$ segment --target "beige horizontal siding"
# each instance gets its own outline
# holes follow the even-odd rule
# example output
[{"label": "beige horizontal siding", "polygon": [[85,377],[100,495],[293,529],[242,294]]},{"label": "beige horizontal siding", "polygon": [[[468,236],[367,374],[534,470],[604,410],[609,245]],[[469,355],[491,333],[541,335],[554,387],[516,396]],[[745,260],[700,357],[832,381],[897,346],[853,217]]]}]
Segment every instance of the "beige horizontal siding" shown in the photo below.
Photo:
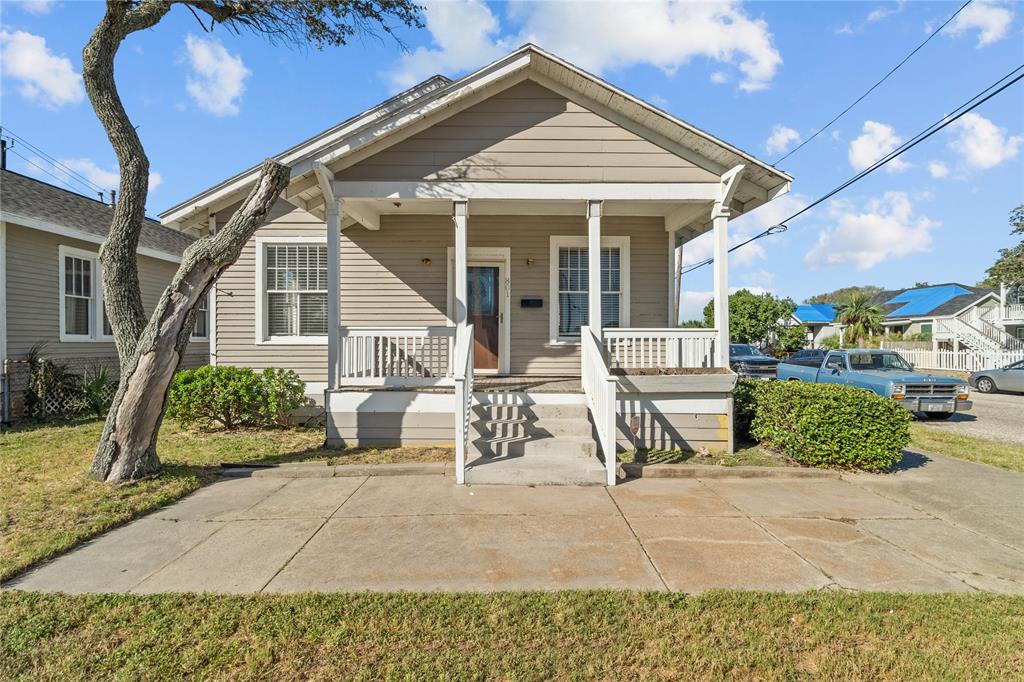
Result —
[{"label": "beige horizontal siding", "polygon": [[[237,261],[223,273],[217,284],[217,322],[215,354],[218,364],[227,364],[258,369],[277,367],[295,370],[306,382],[326,382],[327,358],[326,345],[278,344],[257,344],[255,311],[257,282],[256,263],[256,236],[244,246]],[[316,236],[327,238],[324,223],[314,216],[280,199],[275,206],[266,225],[257,231],[257,236],[265,237],[282,236]],[[233,209],[228,209],[218,218],[226,221]]]},{"label": "beige horizontal siding", "polygon": [[620,449],[629,450],[640,448],[653,449],[679,449],[691,451],[704,447],[713,452],[726,452],[729,444],[729,418],[728,414],[658,413],[642,411],[637,413],[628,411],[618,415],[617,445]]},{"label": "beige horizontal siding", "polygon": [[327,416],[327,441],[328,445],[377,446],[449,445],[454,443],[454,425],[451,413],[381,412],[333,412]]},{"label": "beige horizontal siding", "polygon": [[[348,326],[415,326],[447,324],[447,249],[454,244],[451,218],[444,216],[384,216],[379,232],[356,227],[344,231],[341,241],[341,323]],[[579,345],[550,343],[549,316],[552,312],[549,289],[550,238],[555,235],[585,236],[587,224],[582,216],[470,216],[468,246],[511,248],[510,371],[515,374],[574,375],[580,373]],[[255,343],[255,236],[218,282],[217,362],[257,368],[272,366],[294,369],[308,382],[326,382],[326,346],[259,344]],[[606,217],[603,221],[603,235],[631,237],[630,326],[661,327],[667,324],[668,284],[667,244],[662,219],[646,217]],[[281,201],[270,223],[258,231],[258,236],[326,235],[322,221]],[[542,298],[543,309],[519,308],[521,298]]]},{"label": "beige horizontal siding", "polygon": [[[59,287],[59,249],[61,245],[98,254],[99,245],[8,223],[6,248],[8,357],[21,360],[32,346],[40,342],[46,343],[45,353],[50,357],[64,361],[75,367],[94,360],[116,364],[116,349],[112,341],[61,342],[59,331],[60,292]],[[147,313],[152,311],[177,268],[177,264],[140,255],[138,261],[142,299]],[[193,341],[188,348],[181,366],[188,368],[205,364],[209,357],[209,344],[205,341]]]},{"label": "beige horizontal siding", "polygon": [[718,182],[717,176],[629,131],[556,93],[529,80],[504,91],[337,173],[338,180],[446,180],[616,182]]}]

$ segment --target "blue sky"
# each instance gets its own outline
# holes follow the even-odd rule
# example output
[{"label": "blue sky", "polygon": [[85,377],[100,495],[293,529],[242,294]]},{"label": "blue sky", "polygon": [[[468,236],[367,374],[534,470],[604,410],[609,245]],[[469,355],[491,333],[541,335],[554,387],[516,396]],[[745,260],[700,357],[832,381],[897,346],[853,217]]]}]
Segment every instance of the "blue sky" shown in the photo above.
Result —
[{"label": "blue sky", "polygon": [[[827,2],[680,4],[663,0],[640,3],[489,3],[461,0],[427,5],[425,30],[400,30],[407,52],[390,39],[370,38],[323,51],[272,46],[258,36],[204,31],[188,11],[177,6],[157,28],[128,38],[117,61],[119,89],[150,156],[155,185],[148,206],[153,214],[382,100],[419,79],[438,72],[457,78],[529,40],[771,163],[846,106],[959,7],[960,3]],[[791,224],[790,231],[734,253],[730,283],[803,299],[813,294],[856,283],[902,288],[918,281],[978,281],[999,247],[1010,245],[1006,214],[1024,198],[1024,85],[1018,85],[901,158],[901,167],[878,172]],[[779,166],[796,177],[792,194],[733,223],[737,239],[774,222],[827,191],[1024,61],[1021,5],[977,0],[894,76],[831,128]],[[80,51],[103,9],[99,2],[3,2],[0,38],[0,122],[9,129],[106,188],[117,182],[115,159],[80,87]],[[685,279],[684,316],[696,315],[710,294],[709,267]],[[12,154],[10,168],[48,178]],[[688,257],[697,260],[708,252],[704,242],[689,246]],[[15,151],[46,165],[27,148],[16,144]]]}]

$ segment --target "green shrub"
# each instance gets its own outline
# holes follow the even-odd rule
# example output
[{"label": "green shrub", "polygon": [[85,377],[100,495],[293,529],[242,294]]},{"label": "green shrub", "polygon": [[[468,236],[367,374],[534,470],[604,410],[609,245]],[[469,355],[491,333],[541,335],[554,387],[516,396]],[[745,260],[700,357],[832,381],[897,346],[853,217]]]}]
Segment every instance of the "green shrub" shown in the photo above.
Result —
[{"label": "green shrub", "polygon": [[281,426],[289,425],[288,418],[290,413],[300,407],[305,401],[305,384],[294,371],[275,368],[265,368],[260,376],[262,387],[262,398],[261,403],[263,423]]},{"label": "green shrub", "polygon": [[763,382],[756,379],[748,379],[740,378],[737,382],[733,394],[733,410],[734,432],[735,438],[739,441],[751,441],[750,429],[755,410],[755,389]]},{"label": "green shrub", "polygon": [[901,460],[903,448],[909,443],[910,413],[893,401],[862,389],[842,385],[795,382],[766,382],[755,389],[755,413],[750,432],[759,442],[801,463],[817,467],[831,467],[879,471],[889,469]]},{"label": "green shrub", "polygon": [[110,372],[108,368],[102,365],[94,365],[86,370],[81,376],[77,406],[81,413],[98,418],[104,417],[110,408],[117,383],[110,378]]}]

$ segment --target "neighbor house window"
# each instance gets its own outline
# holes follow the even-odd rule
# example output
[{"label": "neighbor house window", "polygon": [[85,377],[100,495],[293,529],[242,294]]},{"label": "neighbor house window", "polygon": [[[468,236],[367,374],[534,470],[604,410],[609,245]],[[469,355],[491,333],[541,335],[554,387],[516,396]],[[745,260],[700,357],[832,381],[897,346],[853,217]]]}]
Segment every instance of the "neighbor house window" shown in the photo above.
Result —
[{"label": "neighbor house window", "polygon": [[101,272],[97,254],[72,247],[58,246],[59,268],[59,288],[60,296],[59,333],[61,341],[89,341],[106,340],[112,335],[102,299]]},{"label": "neighbor house window", "polygon": [[204,339],[208,337],[209,322],[208,301],[208,297],[203,297],[197,304],[196,318],[192,334],[192,338],[199,339]]},{"label": "neighbor house window", "polygon": [[[579,338],[581,327],[589,324],[588,298],[589,294],[589,256],[585,238],[567,237],[552,237],[552,340],[572,341]],[[600,257],[601,271],[601,327],[608,328],[626,326],[628,322],[628,238],[624,237],[603,238]]]},{"label": "neighbor house window", "polygon": [[264,288],[263,301],[263,321],[265,340],[292,337],[323,337],[327,335],[327,247],[321,243],[286,243],[262,243]]}]

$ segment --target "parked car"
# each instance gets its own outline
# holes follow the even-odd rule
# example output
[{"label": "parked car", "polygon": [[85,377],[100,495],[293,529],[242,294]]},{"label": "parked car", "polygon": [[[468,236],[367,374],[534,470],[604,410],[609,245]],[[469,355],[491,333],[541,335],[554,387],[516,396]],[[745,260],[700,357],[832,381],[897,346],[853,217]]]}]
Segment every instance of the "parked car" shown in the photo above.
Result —
[{"label": "parked car", "polygon": [[930,419],[947,419],[956,413],[970,410],[969,388],[962,380],[914,372],[912,366],[896,352],[883,350],[828,351],[819,367],[814,367],[788,362],[779,363],[778,379],[852,385],[895,400],[909,411],[923,414]]},{"label": "parked car", "polygon": [[766,355],[750,344],[730,344],[730,366],[741,378],[776,379],[776,369],[779,363],[777,359]]},{"label": "parked car", "polygon": [[976,388],[983,393],[990,393],[998,391],[1013,391],[1024,392],[1024,359],[1001,368],[977,371],[970,375],[968,381],[971,386]]},{"label": "parked car", "polygon": [[826,354],[828,353],[828,349],[819,348],[815,349],[805,349],[798,351],[788,358],[785,362],[813,367],[820,367]]}]

